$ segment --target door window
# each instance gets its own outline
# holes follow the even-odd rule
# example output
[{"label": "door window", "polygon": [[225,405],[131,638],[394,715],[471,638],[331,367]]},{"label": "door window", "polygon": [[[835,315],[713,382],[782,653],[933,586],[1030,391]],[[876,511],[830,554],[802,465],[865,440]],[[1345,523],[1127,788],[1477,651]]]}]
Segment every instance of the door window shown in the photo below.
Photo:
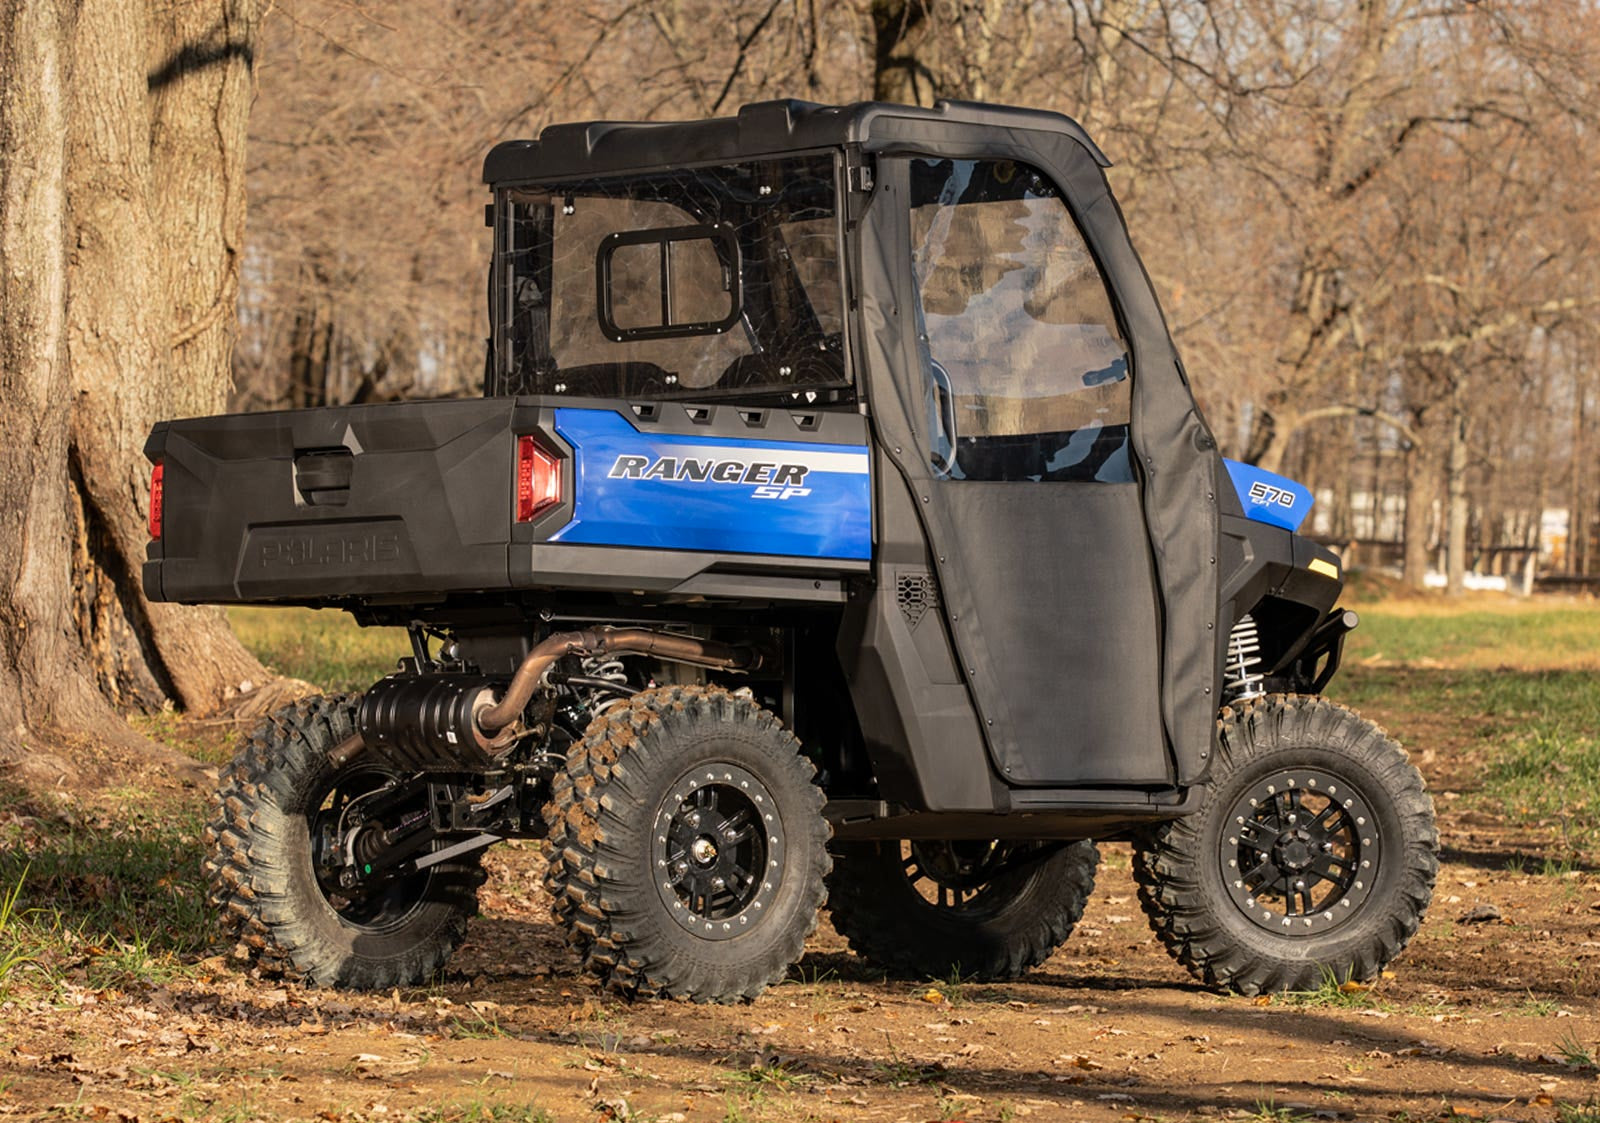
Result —
[{"label": "door window", "polygon": [[1129,354],[1103,279],[1082,235],[1054,184],[1036,168],[1006,160],[915,159],[911,163],[911,226],[919,337],[923,344],[933,467],[948,478],[974,480],[1127,482],[1133,479],[1128,443],[1130,409]]}]

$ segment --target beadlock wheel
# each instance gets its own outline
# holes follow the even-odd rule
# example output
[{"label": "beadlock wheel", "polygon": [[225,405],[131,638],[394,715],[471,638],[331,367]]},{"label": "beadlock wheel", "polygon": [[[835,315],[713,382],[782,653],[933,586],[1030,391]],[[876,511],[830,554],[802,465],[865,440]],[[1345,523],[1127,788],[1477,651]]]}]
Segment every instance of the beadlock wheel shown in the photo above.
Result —
[{"label": "beadlock wheel", "polygon": [[1354,919],[1370,895],[1382,862],[1382,838],[1368,800],[1355,783],[1320,769],[1290,769],[1258,781],[1242,792],[1228,815],[1231,822],[1220,835],[1218,853],[1227,890],[1243,914],[1260,927],[1275,932],[1328,932]]},{"label": "beadlock wheel", "polygon": [[[377,934],[403,925],[408,915],[427,900],[429,874],[425,871],[385,882],[367,893],[351,887],[353,869],[367,862],[381,846],[381,826],[360,830],[360,804],[383,791],[392,778],[381,769],[357,765],[323,777],[311,790],[305,804],[313,809],[308,816],[309,858],[316,884],[328,906],[345,922],[358,929]],[[421,811],[426,811],[426,793],[420,793]]]},{"label": "beadlock wheel", "polygon": [[711,762],[690,772],[675,783],[657,814],[652,857],[659,874],[658,890],[673,918],[687,930],[710,940],[728,939],[749,929],[775,897],[784,880],[784,827],[775,810],[777,804],[768,788],[748,770],[726,762]]},{"label": "beadlock wheel", "polygon": [[1426,914],[1438,868],[1438,840],[1431,801],[1403,751],[1378,728],[1352,711],[1318,696],[1271,695],[1223,710],[1211,777],[1200,809],[1183,818],[1162,824],[1135,840],[1134,869],[1142,906],[1163,946],[1201,981],[1249,994],[1318,987],[1329,975],[1341,981],[1368,981],[1403,950]]},{"label": "beadlock wheel", "polygon": [[552,783],[552,799],[544,808],[551,848],[546,880],[556,918],[589,971],[606,987],[627,995],[663,994],[706,1002],[735,1002],[753,998],[786,975],[817,922],[829,863],[822,793],[795,737],[752,699],[718,687],[672,686],[642,691],[597,717]]}]

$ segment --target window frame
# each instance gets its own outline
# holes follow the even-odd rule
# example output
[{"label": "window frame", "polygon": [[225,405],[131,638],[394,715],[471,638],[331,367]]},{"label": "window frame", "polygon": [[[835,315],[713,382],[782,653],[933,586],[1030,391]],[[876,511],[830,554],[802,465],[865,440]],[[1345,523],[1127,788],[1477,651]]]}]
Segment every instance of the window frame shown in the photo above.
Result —
[{"label": "window frame", "polygon": [[[637,396],[635,400],[726,399],[779,400],[813,392],[832,404],[857,405],[864,397],[857,370],[856,347],[854,252],[850,212],[851,204],[845,148],[837,145],[734,155],[669,164],[605,170],[588,177],[565,176],[559,180],[503,181],[491,185],[493,199],[486,219],[492,230],[492,255],[487,277],[489,332],[484,381],[485,397],[540,393],[536,391],[513,391],[517,371],[511,336],[516,298],[508,277],[513,204],[529,197],[546,196],[559,203],[563,186],[598,179],[639,177],[755,163],[825,157],[831,162],[833,189],[832,225],[838,275],[839,377],[785,387],[710,387],[667,394],[655,393]],[[742,321],[745,303],[740,299],[735,326]]]},{"label": "window frame", "polygon": [[[919,205],[913,204],[913,166],[918,162],[950,162],[995,163],[1008,161],[1039,176],[1055,190],[1054,198],[1063,208],[1098,277],[1123,348],[1127,374],[1120,380],[1127,385],[1128,413],[1124,446],[1128,463],[1129,481],[1058,481],[1063,482],[1108,483],[1138,481],[1143,473],[1133,436],[1137,371],[1135,341],[1118,291],[1075,199],[1051,170],[1033,158],[1010,151],[961,147],[943,150],[906,147],[893,152],[904,194],[897,225],[903,237],[901,276],[906,280],[913,311],[907,322],[919,381],[914,388],[920,400],[929,401],[936,410],[940,385],[934,369],[940,366],[930,347],[915,249],[913,216]],[[920,461],[935,479],[968,482],[970,478],[953,473],[957,451],[952,449],[951,463],[941,468],[937,461],[935,426],[930,422]],[[1025,480],[974,478],[969,482],[1050,482],[1041,477]]]},{"label": "window frame", "polygon": [[[720,334],[741,320],[743,309],[742,278],[742,256],[736,235],[724,224],[699,224],[612,232],[601,239],[596,251],[596,307],[601,331],[612,343]],[[673,319],[672,247],[675,243],[704,240],[712,243],[729,280],[730,311],[719,320],[679,322]],[[659,325],[624,327],[615,320],[613,263],[616,252],[625,247],[655,245],[658,250],[661,320]]]}]

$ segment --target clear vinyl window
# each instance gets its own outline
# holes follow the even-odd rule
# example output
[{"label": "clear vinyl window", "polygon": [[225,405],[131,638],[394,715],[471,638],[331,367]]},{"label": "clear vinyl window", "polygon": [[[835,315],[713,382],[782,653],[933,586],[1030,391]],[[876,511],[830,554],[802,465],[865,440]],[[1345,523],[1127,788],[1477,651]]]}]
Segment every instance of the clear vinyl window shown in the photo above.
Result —
[{"label": "clear vinyl window", "polygon": [[1008,160],[914,159],[910,167],[910,220],[914,275],[918,293],[919,339],[924,341],[932,464],[949,479],[1124,482],[1133,479],[1128,442],[1131,402],[1128,350],[1097,264],[1059,192],[1042,171]]},{"label": "clear vinyl window", "polygon": [[681,169],[501,191],[496,204],[500,224],[495,391],[632,398],[789,397],[805,392],[848,395],[842,335],[843,321],[834,157],[824,153],[694,169]]}]

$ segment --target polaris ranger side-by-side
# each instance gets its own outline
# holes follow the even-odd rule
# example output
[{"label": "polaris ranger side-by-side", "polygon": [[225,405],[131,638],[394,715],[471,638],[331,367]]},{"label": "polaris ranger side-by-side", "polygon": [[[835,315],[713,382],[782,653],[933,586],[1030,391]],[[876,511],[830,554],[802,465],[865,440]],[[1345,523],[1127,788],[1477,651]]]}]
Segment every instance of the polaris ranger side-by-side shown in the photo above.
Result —
[{"label": "polaris ranger side-by-side", "polygon": [[565,124],[491,151],[490,343],[482,397],[170,421],[156,427],[147,593],[158,601],[319,605],[410,630],[410,654],[364,694],[304,700],[265,723],[224,771],[207,857],[212,894],[241,953],[318,983],[378,988],[424,982],[449,958],[475,909],[484,848],[504,838],[546,838],[554,911],[590,971],[614,989],[726,1001],[756,996],[796,962],[824,904],[856,952],[898,973],[1010,978],[1048,958],[1080,918],[1099,860],[1093,839],[1131,839],[1141,902],[1163,944],[1202,980],[1249,993],[1375,976],[1421,922],[1437,869],[1432,805],[1402,751],[1371,723],[1322,697],[1350,628],[1337,557],[1295,533],[1311,502],[1302,486],[1219,457],[1102,171],[1107,161],[1077,123],[1056,114],[948,101],[934,108],[769,102],[708,122]]}]

